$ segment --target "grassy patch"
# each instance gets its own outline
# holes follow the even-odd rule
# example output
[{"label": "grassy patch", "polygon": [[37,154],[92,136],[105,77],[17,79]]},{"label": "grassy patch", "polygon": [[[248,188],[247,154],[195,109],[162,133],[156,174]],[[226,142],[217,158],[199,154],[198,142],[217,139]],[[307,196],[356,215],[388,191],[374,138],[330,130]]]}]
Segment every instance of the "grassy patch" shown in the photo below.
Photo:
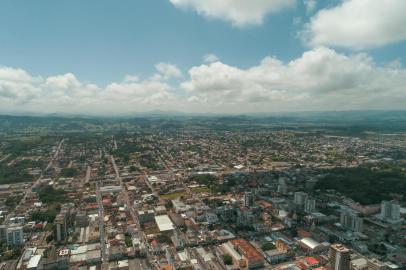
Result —
[{"label": "grassy patch", "polygon": [[207,187],[195,187],[197,188],[192,188],[192,191],[195,193],[201,193],[210,192],[211,190]]},{"label": "grassy patch", "polygon": [[179,198],[180,197],[186,195],[186,192],[175,192],[177,193],[172,193],[161,195],[159,196],[163,199],[170,199],[170,200]]}]

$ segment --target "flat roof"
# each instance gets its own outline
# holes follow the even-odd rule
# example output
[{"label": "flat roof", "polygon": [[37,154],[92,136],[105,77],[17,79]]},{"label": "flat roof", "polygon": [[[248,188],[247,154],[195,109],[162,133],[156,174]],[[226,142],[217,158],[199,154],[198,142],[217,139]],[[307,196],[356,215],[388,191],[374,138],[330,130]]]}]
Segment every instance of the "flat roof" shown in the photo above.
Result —
[{"label": "flat roof", "polygon": [[40,255],[35,255],[31,257],[28,263],[27,268],[28,269],[33,268],[37,268],[41,259],[42,256]]},{"label": "flat roof", "polygon": [[174,229],[174,226],[168,215],[161,215],[159,216],[155,216],[155,222],[157,223],[158,227],[161,232],[164,231],[169,231]]}]

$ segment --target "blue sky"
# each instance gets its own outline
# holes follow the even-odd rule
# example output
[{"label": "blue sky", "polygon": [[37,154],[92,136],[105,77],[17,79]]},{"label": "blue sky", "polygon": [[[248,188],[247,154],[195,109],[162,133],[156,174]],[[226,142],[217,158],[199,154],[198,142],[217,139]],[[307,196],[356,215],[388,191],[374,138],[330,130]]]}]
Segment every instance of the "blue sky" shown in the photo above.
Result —
[{"label": "blue sky", "polygon": [[[42,111],[45,104],[49,104],[48,112],[78,112],[101,113],[108,103],[113,113],[128,113],[153,109],[236,113],[246,104],[246,112],[290,110],[291,107],[306,110],[331,108],[331,104],[339,99],[340,103],[332,109],[385,109],[391,107],[403,109],[399,97],[406,95],[401,85],[405,78],[403,66],[406,60],[406,33],[404,16],[395,13],[405,7],[404,0],[389,0],[385,7],[382,0],[346,0],[282,0],[224,0],[223,5],[213,0],[103,0],[91,1],[75,0],[63,1],[47,0],[37,1],[5,0],[0,3],[0,70],[0,102],[4,102],[4,111]],[[320,65],[328,62],[327,73],[320,69],[320,74],[299,74],[297,70],[313,63],[320,60]],[[380,77],[383,81],[377,81],[365,86],[365,81],[355,81],[350,75]],[[175,76],[166,74],[155,67],[160,62],[181,72]],[[364,97],[379,93],[381,89],[391,88],[394,92],[366,99]],[[359,25],[358,17],[368,24],[364,28],[352,30],[352,25]],[[209,53],[215,55],[217,60],[205,63],[202,58]],[[392,85],[384,80],[390,74],[398,74],[392,79],[399,84]],[[289,84],[289,76],[299,76],[291,79],[301,81],[304,86]],[[344,99],[350,95],[360,99],[351,105]],[[26,82],[17,84],[14,76],[24,76]],[[126,109],[114,104],[132,100]],[[260,63],[271,57],[279,63]],[[343,67],[356,68],[351,74],[347,74]],[[137,80],[124,80],[126,75],[136,76]],[[374,22],[376,11],[384,18]],[[313,10],[306,10],[306,5],[313,1]],[[262,81],[258,74],[264,71],[267,78]],[[342,69],[329,70],[336,65],[343,65]],[[78,99],[86,101],[78,105]],[[337,74],[340,80],[333,81]],[[122,100],[111,98],[121,96]]]}]

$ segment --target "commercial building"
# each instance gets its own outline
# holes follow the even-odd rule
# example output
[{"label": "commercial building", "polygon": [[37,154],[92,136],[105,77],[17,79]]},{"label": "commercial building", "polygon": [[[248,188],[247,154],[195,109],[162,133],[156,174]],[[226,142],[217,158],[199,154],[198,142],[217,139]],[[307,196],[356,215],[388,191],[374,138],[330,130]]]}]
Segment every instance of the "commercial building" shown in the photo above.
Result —
[{"label": "commercial building", "polygon": [[61,242],[67,239],[67,223],[66,216],[62,214],[58,214],[55,219],[54,222],[54,229],[55,237],[56,241]]},{"label": "commercial building", "polygon": [[306,201],[308,197],[308,194],[304,192],[295,192],[294,195],[294,201],[295,205],[304,207]]},{"label": "commercial building", "polygon": [[145,223],[152,222],[155,220],[155,214],[154,210],[148,210],[146,211],[138,211],[138,216],[139,222],[141,227],[143,227]]},{"label": "commercial building", "polygon": [[381,211],[380,218],[386,222],[391,223],[397,223],[401,222],[400,211],[400,205],[389,201],[383,201],[381,205]]},{"label": "commercial building", "polygon": [[307,198],[305,201],[304,211],[307,213],[311,213],[315,211],[316,207],[316,200],[313,198]]},{"label": "commercial building", "polygon": [[101,194],[112,193],[120,193],[122,191],[122,187],[120,186],[102,186],[104,187],[100,187],[100,192]]},{"label": "commercial building", "polygon": [[174,230],[174,225],[170,219],[168,215],[161,215],[159,216],[155,216],[155,221],[161,233],[162,232],[170,231]]},{"label": "commercial building", "polygon": [[369,262],[367,263],[368,267],[369,270],[384,270],[388,269],[387,265],[380,261],[374,258],[367,261]]},{"label": "commercial building", "polygon": [[329,262],[329,266],[331,270],[349,270],[350,268],[350,250],[342,245],[340,244],[335,244],[330,246],[330,248],[328,258]]},{"label": "commercial building", "polygon": [[262,267],[264,264],[264,259],[262,255],[247,241],[244,239],[236,239],[230,241],[233,247],[241,256],[245,261],[248,268],[249,269],[253,269]]},{"label": "commercial building", "polygon": [[6,231],[7,237],[7,245],[10,246],[18,246],[24,244],[23,229],[23,227],[21,226],[11,226],[13,227],[8,227]]},{"label": "commercial building", "polygon": [[244,206],[246,207],[250,207],[254,205],[254,197],[252,193],[253,192],[245,192],[244,195]]},{"label": "commercial building", "polygon": [[363,230],[363,219],[358,216],[358,214],[350,210],[343,210],[345,211],[341,212],[340,218],[340,222],[342,226],[356,232],[362,232]]}]

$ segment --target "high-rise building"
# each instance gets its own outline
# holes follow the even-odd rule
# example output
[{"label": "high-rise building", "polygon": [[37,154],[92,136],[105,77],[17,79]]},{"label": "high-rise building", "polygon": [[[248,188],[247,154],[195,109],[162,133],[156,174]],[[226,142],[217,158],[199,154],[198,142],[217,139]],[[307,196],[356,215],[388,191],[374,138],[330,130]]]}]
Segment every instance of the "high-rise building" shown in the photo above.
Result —
[{"label": "high-rise building", "polygon": [[288,187],[284,178],[280,178],[279,181],[279,183],[277,187],[277,192],[281,194],[286,195],[288,192]]},{"label": "high-rise building", "polygon": [[307,213],[311,213],[315,211],[316,205],[316,200],[313,198],[307,198],[305,202],[304,211]]},{"label": "high-rise building", "polygon": [[7,245],[10,246],[16,246],[21,245],[24,243],[23,230],[22,226],[10,226],[12,227],[8,227],[6,231],[7,237]]},{"label": "high-rise building", "polygon": [[61,214],[58,214],[55,219],[54,222],[54,229],[55,237],[56,241],[60,242],[64,241],[67,237],[67,224],[65,215]]},{"label": "high-rise building", "polygon": [[298,206],[304,206],[305,204],[306,199],[307,201],[308,195],[308,194],[304,192],[295,192],[294,195],[294,203]]},{"label": "high-rise building", "polygon": [[244,206],[246,207],[250,207],[254,205],[254,197],[252,193],[250,192],[245,192],[244,197]]},{"label": "high-rise building", "polygon": [[401,220],[400,215],[400,205],[398,204],[393,203],[389,201],[382,201],[381,208],[381,219],[391,223],[394,222]]},{"label": "high-rise building", "polygon": [[328,259],[329,257],[329,268],[332,270],[349,270],[350,268],[350,250],[344,246],[340,244],[334,244],[330,246],[329,254]]},{"label": "high-rise building", "polygon": [[6,243],[7,241],[7,226],[5,225],[0,225],[0,242],[2,242]]},{"label": "high-rise building", "polygon": [[343,210],[345,211],[341,212],[340,218],[340,222],[342,226],[356,232],[362,232],[363,230],[363,219],[358,216],[358,214],[352,211],[348,210]]}]

